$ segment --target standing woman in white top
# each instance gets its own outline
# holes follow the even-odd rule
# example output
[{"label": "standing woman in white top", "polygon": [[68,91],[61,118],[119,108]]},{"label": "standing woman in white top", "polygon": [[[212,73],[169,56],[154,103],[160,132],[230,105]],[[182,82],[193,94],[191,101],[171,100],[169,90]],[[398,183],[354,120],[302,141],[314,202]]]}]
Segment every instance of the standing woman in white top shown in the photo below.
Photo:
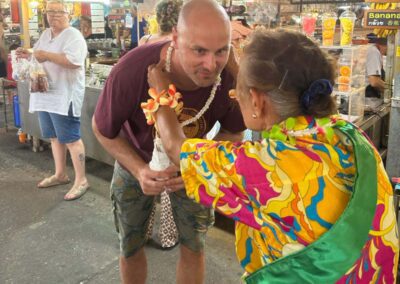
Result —
[{"label": "standing woman in white top", "polygon": [[[50,27],[44,31],[35,45],[33,55],[42,65],[47,74],[49,85],[48,91],[42,92],[31,92],[29,111],[33,112],[37,111],[39,115],[39,122],[43,138],[50,139],[55,166],[55,174],[40,181],[37,186],[41,188],[70,183],[66,170],[66,153],[68,148],[70,153],[75,173],[74,185],[64,197],[65,201],[80,198],[87,190],[89,186],[85,172],[85,150],[80,134],[80,118],[85,88],[85,75],[84,64],[87,53],[86,41],[78,30],[69,26],[69,14],[66,7],[62,1],[48,1],[46,8],[47,17]],[[17,56],[21,58],[30,58],[32,53],[20,47],[17,51]]]}]

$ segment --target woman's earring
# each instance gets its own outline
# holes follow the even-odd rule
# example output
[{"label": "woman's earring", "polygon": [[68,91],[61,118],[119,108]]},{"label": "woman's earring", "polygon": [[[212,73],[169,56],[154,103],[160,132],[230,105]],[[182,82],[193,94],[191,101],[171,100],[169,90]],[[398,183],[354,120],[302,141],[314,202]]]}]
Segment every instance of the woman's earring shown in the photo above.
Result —
[{"label": "woman's earring", "polygon": [[257,117],[257,115],[253,113],[252,116],[253,119],[256,119]]}]

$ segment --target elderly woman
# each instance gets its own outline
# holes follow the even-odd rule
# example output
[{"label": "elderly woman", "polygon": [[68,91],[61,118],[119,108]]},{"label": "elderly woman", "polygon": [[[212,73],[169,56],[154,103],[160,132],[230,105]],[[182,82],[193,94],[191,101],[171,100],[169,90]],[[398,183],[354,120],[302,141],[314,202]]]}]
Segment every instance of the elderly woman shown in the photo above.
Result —
[{"label": "elderly woman", "polygon": [[[166,106],[160,107],[155,116],[158,131],[170,160],[180,166],[187,195],[198,202],[211,207],[236,221],[236,249],[238,258],[245,271],[245,282],[253,283],[395,283],[396,279],[398,255],[398,240],[392,189],[379,155],[364,135],[353,125],[335,116],[336,108],[331,95],[334,78],[334,70],[327,55],[305,36],[295,32],[258,30],[254,33],[249,44],[245,48],[239,69],[236,94],[247,127],[256,131],[264,131],[264,139],[256,142],[231,143],[226,141],[220,142],[198,139],[186,139],[173,111]],[[150,67],[149,82],[159,91],[166,88],[168,81],[160,66]]]},{"label": "elderly woman", "polygon": [[87,190],[89,186],[85,170],[85,151],[80,132],[80,119],[85,89],[85,75],[84,64],[87,53],[87,48],[84,38],[77,29],[70,27],[69,22],[69,13],[66,5],[62,0],[47,1],[46,12],[50,27],[43,32],[33,49],[33,54],[22,48],[17,49],[16,53],[18,58],[29,58],[33,55],[42,66],[48,77],[49,86],[48,90],[32,91],[30,95],[29,112],[38,112],[40,129],[43,137],[50,140],[55,167],[55,173],[39,182],[37,186],[41,189],[71,183],[67,174],[66,161],[67,149],[70,153],[75,173],[74,185],[65,196],[63,200],[73,200],[81,197]]}]

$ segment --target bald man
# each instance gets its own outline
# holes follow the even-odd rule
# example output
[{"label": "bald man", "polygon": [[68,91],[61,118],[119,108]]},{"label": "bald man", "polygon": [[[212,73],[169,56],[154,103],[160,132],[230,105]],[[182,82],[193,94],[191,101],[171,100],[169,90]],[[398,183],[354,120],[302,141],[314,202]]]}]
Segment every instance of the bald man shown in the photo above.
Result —
[{"label": "bald man", "polygon": [[[154,196],[158,195],[165,189],[166,179],[173,184],[172,190],[183,189],[183,183],[179,175],[179,169],[171,167],[163,171],[154,171],[149,168],[153,148],[154,128],[146,124],[146,119],[139,105],[149,99],[147,76],[148,65],[157,64],[161,60],[169,61],[170,69],[169,76],[183,97],[184,108],[179,117],[181,122],[194,117],[204,107],[219,75],[222,83],[216,90],[215,96],[205,113],[198,119],[183,129],[187,137],[204,137],[218,120],[221,125],[220,139],[236,141],[241,140],[244,126],[238,105],[229,99],[228,92],[233,87],[234,77],[224,69],[230,53],[230,21],[224,10],[216,2],[209,0],[194,0],[185,3],[182,8],[177,27],[173,32],[172,41],[165,41],[142,46],[129,52],[113,69],[106,82],[92,121],[94,133],[101,144],[116,160],[111,187],[111,198],[113,203],[116,228],[119,235],[121,252],[120,263],[120,270],[123,283],[145,283],[147,275],[147,263],[143,247],[147,241],[145,237],[150,213],[154,204]],[[213,211],[189,200],[184,190],[178,190],[170,195],[175,220],[179,232],[180,256],[177,265],[177,283],[203,283],[205,272],[204,243],[207,230],[214,223],[214,215]]]}]

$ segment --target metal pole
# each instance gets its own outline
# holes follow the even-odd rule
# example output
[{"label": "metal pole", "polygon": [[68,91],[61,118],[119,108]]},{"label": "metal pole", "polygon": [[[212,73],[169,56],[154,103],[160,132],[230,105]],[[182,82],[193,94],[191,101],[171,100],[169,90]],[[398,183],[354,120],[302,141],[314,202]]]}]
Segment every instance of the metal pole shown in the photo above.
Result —
[{"label": "metal pole", "polygon": [[139,14],[139,4],[137,1],[137,13],[136,17],[137,23],[136,28],[137,26],[137,44],[139,44],[140,36],[140,29],[139,25],[140,27]]},{"label": "metal pole", "polygon": [[[397,49],[400,49],[400,36],[398,30],[394,41],[395,45],[393,50],[394,54],[393,58],[395,58],[393,66],[394,66],[393,70],[394,86],[393,95],[391,100],[391,104],[390,121],[389,128],[388,151],[386,165],[386,169],[390,178],[400,176],[400,149],[399,145],[400,137],[400,75],[400,55],[397,51]],[[392,82],[386,82],[391,86]]]},{"label": "metal pole", "polygon": [[28,8],[29,10],[28,4],[29,6],[28,1],[24,0],[19,0],[20,13],[21,17],[20,20],[22,29],[21,38],[23,45],[21,45],[25,48],[30,48],[30,43],[29,24],[29,13]]}]

